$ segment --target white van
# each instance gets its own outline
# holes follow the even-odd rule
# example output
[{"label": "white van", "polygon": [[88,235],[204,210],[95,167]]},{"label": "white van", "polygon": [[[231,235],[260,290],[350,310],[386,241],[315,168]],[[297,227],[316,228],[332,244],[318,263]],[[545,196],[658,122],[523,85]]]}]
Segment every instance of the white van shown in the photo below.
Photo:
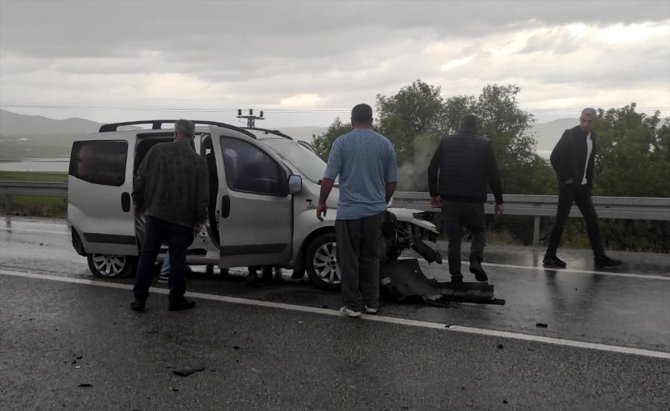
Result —
[{"label": "white van", "polygon": [[[277,131],[241,128],[222,123],[196,120],[195,150],[207,160],[210,178],[210,198],[208,222],[189,249],[188,264],[217,264],[220,268],[271,265],[294,270],[294,277],[303,275],[305,270],[316,287],[331,289],[339,288],[340,278],[337,262],[334,223],[339,191],[334,187],[328,201],[329,212],[323,222],[318,220],[315,211],[320,189],[320,180],[327,164],[304,142],[299,142]],[[87,257],[91,273],[101,277],[120,277],[134,274],[143,230],[143,218],[135,216],[131,197],[134,173],[151,145],[173,141],[175,120],[154,120],[107,124],[102,126],[99,132],[75,139],[72,146],[68,180],[68,220],[71,227],[73,246],[80,255]],[[442,258],[422,241],[437,239],[436,226],[423,219],[422,211],[390,208],[384,228],[383,260],[396,260],[403,250],[413,248],[431,262]]]}]

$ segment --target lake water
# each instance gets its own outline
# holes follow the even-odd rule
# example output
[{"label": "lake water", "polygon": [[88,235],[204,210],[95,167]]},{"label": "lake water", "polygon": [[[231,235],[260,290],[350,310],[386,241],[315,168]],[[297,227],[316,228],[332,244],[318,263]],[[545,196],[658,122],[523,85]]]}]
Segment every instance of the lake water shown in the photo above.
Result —
[{"label": "lake water", "polygon": [[27,172],[25,171],[36,172],[68,172],[69,159],[65,158],[46,158],[44,159],[31,159],[17,162],[5,161],[0,161],[0,171],[20,171]]}]

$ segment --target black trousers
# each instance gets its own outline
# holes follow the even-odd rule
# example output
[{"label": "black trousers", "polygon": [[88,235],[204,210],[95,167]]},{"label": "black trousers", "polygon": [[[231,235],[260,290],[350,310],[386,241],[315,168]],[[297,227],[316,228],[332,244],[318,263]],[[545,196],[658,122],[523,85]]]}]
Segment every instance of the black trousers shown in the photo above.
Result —
[{"label": "black trousers", "polygon": [[187,270],[186,255],[188,246],[192,243],[194,238],[192,228],[168,222],[148,215],[146,219],[145,233],[139,259],[135,283],[133,291],[136,299],[144,302],[149,297],[149,288],[151,284],[154,264],[162,243],[167,240],[171,265],[169,279],[169,301],[174,302],[179,302],[185,294],[185,277]]},{"label": "black trousers", "polygon": [[336,220],[335,225],[337,244],[337,258],[340,271],[342,301],[347,308],[359,312],[363,311],[364,307],[379,308],[380,268],[380,253],[381,227],[385,216],[385,212],[376,215],[354,220]]},{"label": "black trousers", "polygon": [[461,274],[461,245],[463,228],[467,228],[470,232],[472,236],[470,252],[470,259],[477,259],[480,263],[483,259],[483,254],[486,239],[485,234],[485,218],[484,203],[478,203],[460,202],[443,200],[441,203],[441,209],[445,221],[446,231],[448,238],[448,257],[449,271],[451,275]]},{"label": "black trousers", "polygon": [[587,231],[593,252],[596,259],[604,256],[604,249],[600,235],[598,219],[591,197],[591,188],[586,185],[572,185],[559,184],[558,204],[555,222],[550,234],[546,256],[555,256],[561,240],[562,234],[567,223],[569,215],[573,202],[577,205],[584,219]]}]

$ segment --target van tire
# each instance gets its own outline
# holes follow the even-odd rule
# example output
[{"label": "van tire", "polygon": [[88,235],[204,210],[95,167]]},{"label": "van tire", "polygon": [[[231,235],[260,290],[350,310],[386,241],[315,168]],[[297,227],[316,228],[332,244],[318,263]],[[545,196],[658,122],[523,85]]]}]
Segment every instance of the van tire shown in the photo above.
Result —
[{"label": "van tire", "polygon": [[311,242],[306,251],[305,258],[305,266],[310,282],[318,288],[328,290],[339,290],[341,285],[341,280],[336,252],[336,236],[334,232],[330,232],[319,235]]},{"label": "van tire", "polygon": [[137,263],[137,257],[133,256],[123,256],[104,254],[88,254],[87,259],[88,265],[90,270],[94,276],[102,278],[121,278],[131,276],[135,274]]}]

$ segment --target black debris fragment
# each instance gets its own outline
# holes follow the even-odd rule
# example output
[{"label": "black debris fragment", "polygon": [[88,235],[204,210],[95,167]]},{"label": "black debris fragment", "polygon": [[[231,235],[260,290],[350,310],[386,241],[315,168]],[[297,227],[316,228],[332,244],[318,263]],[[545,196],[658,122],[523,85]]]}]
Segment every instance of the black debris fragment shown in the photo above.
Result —
[{"label": "black debris fragment", "polygon": [[548,325],[544,323],[537,323],[536,326],[538,328],[548,328]]},{"label": "black debris fragment", "polygon": [[197,367],[184,369],[174,370],[173,372],[174,374],[179,376],[186,377],[192,374],[199,372],[204,371],[205,367],[203,366],[199,366]]},{"label": "black debris fragment", "polygon": [[236,345],[235,346],[234,344],[233,349],[238,350],[239,350],[240,347]]},{"label": "black debris fragment", "polygon": [[504,348],[503,344],[498,344],[497,347],[499,349],[503,349]]},{"label": "black debris fragment", "polygon": [[92,385],[88,383],[83,383],[78,385],[80,386],[78,387],[84,387],[88,388],[92,387]]}]

